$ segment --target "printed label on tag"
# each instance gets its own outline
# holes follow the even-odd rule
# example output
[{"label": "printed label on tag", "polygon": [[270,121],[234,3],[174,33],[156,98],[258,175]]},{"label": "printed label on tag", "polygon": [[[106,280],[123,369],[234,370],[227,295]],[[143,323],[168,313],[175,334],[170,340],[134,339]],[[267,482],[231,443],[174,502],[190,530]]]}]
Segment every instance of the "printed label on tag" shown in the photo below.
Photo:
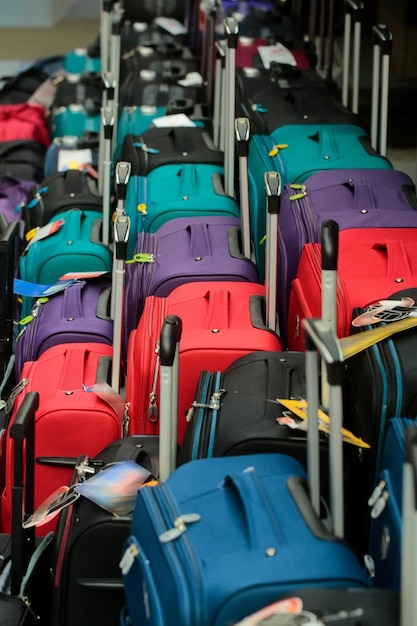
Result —
[{"label": "printed label on tag", "polygon": [[187,29],[184,24],[175,19],[161,16],[154,19],[154,23],[165,30],[172,35],[178,35],[187,33]]},{"label": "printed label on tag", "polygon": [[64,223],[64,219],[59,219],[49,223],[44,226],[39,228],[31,239],[29,240],[25,251],[29,249],[31,245],[38,241],[46,238],[56,233],[62,227]]},{"label": "printed label on tag", "polygon": [[183,113],[179,113],[177,114],[169,115],[153,119],[152,125],[156,127],[192,127],[196,125],[190,118]]},{"label": "printed label on tag", "polygon": [[263,64],[266,69],[269,69],[272,62],[275,62],[295,66],[297,65],[297,63],[294,56],[288,48],[279,43],[272,46],[259,46],[258,51],[261,58]]},{"label": "printed label on tag", "polygon": [[88,148],[84,149],[74,150],[67,150],[63,149],[59,150],[58,155],[58,161],[57,166],[58,172],[65,171],[69,169],[78,169],[82,164],[87,163],[92,163],[93,161],[92,150]]},{"label": "printed label on tag", "polygon": [[101,271],[68,272],[60,277],[60,280],[84,280],[90,278],[95,278],[111,273],[105,270]]},{"label": "printed label on tag", "polygon": [[70,285],[74,283],[74,280],[59,281],[56,283],[49,285],[45,285],[33,283],[16,278],[14,281],[14,293],[19,295],[38,298],[45,296],[49,296],[64,290]]}]

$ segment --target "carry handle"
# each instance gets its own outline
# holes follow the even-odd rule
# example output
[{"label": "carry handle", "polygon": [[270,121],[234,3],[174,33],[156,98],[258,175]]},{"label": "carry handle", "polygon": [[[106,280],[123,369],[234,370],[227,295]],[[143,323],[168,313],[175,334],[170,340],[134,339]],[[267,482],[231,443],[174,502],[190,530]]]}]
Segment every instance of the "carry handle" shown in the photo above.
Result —
[{"label": "carry handle", "polygon": [[[10,436],[14,443],[14,471],[12,493],[12,548],[11,571],[11,595],[18,595],[24,571],[28,563],[35,544],[35,536],[34,527],[27,529],[24,533],[22,525],[22,514],[34,513],[34,477],[35,455],[35,413],[39,406],[39,393],[35,391],[30,391],[26,395],[17,411],[10,429]],[[24,441],[26,441],[25,457],[24,461]]]},{"label": "carry handle", "polygon": [[82,297],[81,295],[86,283],[82,281],[77,281],[64,290],[63,299],[62,315],[64,319],[75,318],[80,318],[82,315]]},{"label": "carry handle", "polygon": [[382,242],[378,242],[373,245],[373,249],[385,251],[387,262],[386,278],[392,279],[395,283],[402,283],[404,278],[409,278],[413,277],[413,272],[410,263],[411,250],[407,250],[407,243],[402,240],[391,240],[387,239]]},{"label": "carry handle", "polygon": [[[332,330],[337,333],[337,273],[338,257],[339,235],[339,227],[337,222],[331,219],[323,221],[321,232],[321,264],[322,274],[321,305],[321,316],[324,321],[329,324]],[[325,369],[323,364],[322,369],[321,399],[322,405],[325,409],[329,409],[329,389]]]},{"label": "carry handle", "polygon": [[207,256],[212,254],[208,232],[208,226],[207,222],[193,221],[187,226],[186,231],[190,236],[189,251],[190,257],[199,260]]},{"label": "carry handle", "polygon": [[354,23],[353,58],[352,103],[352,111],[357,115],[359,106],[359,84],[360,62],[361,29],[364,10],[364,3],[360,0],[345,0],[344,46],[343,59],[344,65],[343,70],[342,101],[344,106],[348,108],[349,81],[350,77],[351,41],[352,20]]},{"label": "carry handle", "polygon": [[[392,33],[386,25],[382,24],[372,26],[373,52],[373,73],[372,96],[371,121],[371,145],[376,152],[379,148],[379,151],[382,156],[386,156],[387,150],[388,105],[389,85],[389,71],[390,57],[392,50]],[[378,135],[378,120],[379,122],[379,138]]]},{"label": "carry handle", "polygon": [[308,449],[307,453],[308,475],[311,496],[313,505],[318,515],[320,514],[320,471],[319,448],[318,409],[319,404],[318,391],[318,354],[326,366],[326,373],[330,388],[329,413],[331,417],[329,447],[330,505],[332,516],[334,533],[340,537],[344,536],[343,454],[342,439],[343,408],[342,389],[342,384],[344,373],[344,364],[342,351],[335,332],[331,328],[329,324],[322,320],[313,318],[305,318],[303,322],[306,353],[306,375],[308,410]]},{"label": "carry handle", "polygon": [[248,166],[248,152],[250,133],[250,122],[248,118],[244,117],[235,118],[235,131],[239,161],[240,206],[242,239],[244,256],[250,260],[252,252],[251,247],[250,220],[249,197]]},{"label": "carry handle", "polygon": [[226,476],[220,488],[223,490],[230,491],[238,496],[240,506],[244,513],[244,526],[247,531],[250,547],[254,550],[264,550],[265,552],[274,548],[278,552],[277,540],[280,536],[280,531],[275,519],[268,513],[273,508],[264,505],[269,499],[261,481],[258,476],[255,467],[251,466],[243,470]]},{"label": "carry handle", "polygon": [[372,187],[366,179],[355,179],[349,178],[343,183],[345,187],[352,189],[353,193],[353,211],[365,214],[372,210],[376,210],[377,208]]},{"label": "carry handle", "polygon": [[159,477],[161,481],[165,481],[175,468],[176,464],[178,427],[178,392],[179,348],[182,331],[182,320],[178,316],[170,315],[165,318],[161,330],[159,342],[160,372],[160,400]]}]

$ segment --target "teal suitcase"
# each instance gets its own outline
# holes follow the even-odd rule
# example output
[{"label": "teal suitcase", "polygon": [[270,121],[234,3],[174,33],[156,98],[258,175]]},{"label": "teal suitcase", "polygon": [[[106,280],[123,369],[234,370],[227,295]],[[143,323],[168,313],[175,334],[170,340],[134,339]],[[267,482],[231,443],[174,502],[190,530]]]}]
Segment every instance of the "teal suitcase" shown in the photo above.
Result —
[{"label": "teal suitcase", "polygon": [[218,165],[185,163],[187,164],[164,165],[155,169],[147,177],[133,176],[130,180],[127,191],[125,207],[131,221],[131,234],[128,247],[128,258],[132,257],[137,234],[141,232],[155,232],[163,224],[169,220],[180,217],[219,216],[240,217],[240,212],[236,200],[225,193],[223,177],[223,167]]},{"label": "teal suitcase", "polygon": [[[58,281],[61,276],[69,272],[109,272],[112,268],[112,254],[109,248],[101,242],[102,232],[102,218],[96,211],[83,211],[79,209],[71,209],[57,215],[44,227],[39,230],[20,258],[18,270],[20,279],[33,283],[44,285],[49,285]],[[33,304],[33,298],[24,296],[22,300],[21,317],[28,315]],[[52,229],[49,235],[43,237],[52,224],[59,224],[59,228]]]}]

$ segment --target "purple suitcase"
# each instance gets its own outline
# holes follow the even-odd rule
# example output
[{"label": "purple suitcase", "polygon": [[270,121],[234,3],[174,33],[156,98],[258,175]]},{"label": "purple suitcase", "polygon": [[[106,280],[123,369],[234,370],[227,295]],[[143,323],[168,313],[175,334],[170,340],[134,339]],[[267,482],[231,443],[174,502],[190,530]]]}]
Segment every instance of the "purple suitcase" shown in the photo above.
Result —
[{"label": "purple suitcase", "polygon": [[407,174],[397,170],[361,169],[322,170],[312,175],[302,184],[286,184],[282,193],[279,228],[279,265],[277,299],[277,307],[281,332],[285,333],[287,326],[287,314],[291,282],[295,278],[303,244],[310,242],[320,242],[321,225],[325,219],[333,219],[338,223],[340,231],[351,228],[402,227],[417,227],[417,199],[414,183]]},{"label": "purple suitcase", "polygon": [[15,369],[18,378],[24,362],[36,360],[47,349],[57,344],[87,342],[104,343],[111,346],[113,342],[113,322],[110,316],[111,276],[106,274],[100,277],[76,281],[64,290],[52,296],[44,303],[41,298],[34,305],[29,321],[24,326],[16,341],[15,350]]},{"label": "purple suitcase", "polygon": [[209,281],[235,281],[258,282],[258,275],[254,263],[244,256],[242,251],[241,230],[241,222],[239,218],[224,216],[202,216],[204,217],[175,218],[165,223],[154,233],[140,232],[137,238],[134,258],[126,263],[125,312],[125,350],[130,331],[137,326],[146,295],[154,295],[164,297],[168,296],[174,288],[186,282]]},{"label": "purple suitcase", "polygon": [[15,178],[11,176],[5,176],[0,179],[0,211],[6,218],[9,223],[17,220],[21,220],[22,214],[22,207],[27,201],[30,191],[36,182],[32,180],[24,180]]}]

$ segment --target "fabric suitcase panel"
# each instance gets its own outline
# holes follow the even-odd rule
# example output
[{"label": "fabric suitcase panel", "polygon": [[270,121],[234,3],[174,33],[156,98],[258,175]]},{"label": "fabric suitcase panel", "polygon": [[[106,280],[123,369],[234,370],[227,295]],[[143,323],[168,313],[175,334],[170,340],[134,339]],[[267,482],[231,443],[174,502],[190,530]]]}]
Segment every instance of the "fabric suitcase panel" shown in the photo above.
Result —
[{"label": "fabric suitcase panel", "polygon": [[[318,527],[310,526],[312,511],[302,484],[305,474],[296,460],[284,455],[269,455],[265,454],[205,459],[185,464],[172,473],[164,485],[142,490],[138,495],[129,538],[125,547],[135,555],[124,567],[124,581],[128,609],[134,625],[143,623],[145,609],[141,592],[144,584],[149,599],[147,624],[164,623],[168,626],[178,623],[205,623],[218,626],[236,621],[274,600],[279,591],[294,591],[300,586],[367,587],[368,583],[360,565],[347,545],[322,534],[317,537]],[[186,532],[171,532],[175,519],[183,519]],[[310,512],[300,513],[301,500]],[[301,486],[297,495],[290,485]],[[158,569],[151,565],[157,561]]]}]

